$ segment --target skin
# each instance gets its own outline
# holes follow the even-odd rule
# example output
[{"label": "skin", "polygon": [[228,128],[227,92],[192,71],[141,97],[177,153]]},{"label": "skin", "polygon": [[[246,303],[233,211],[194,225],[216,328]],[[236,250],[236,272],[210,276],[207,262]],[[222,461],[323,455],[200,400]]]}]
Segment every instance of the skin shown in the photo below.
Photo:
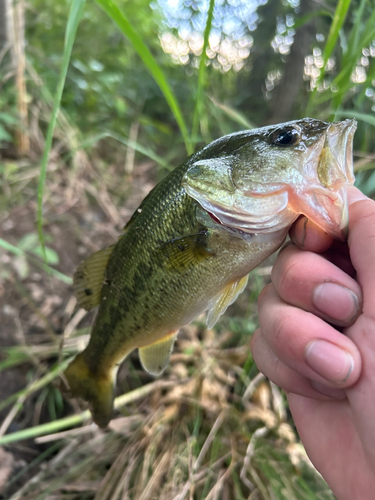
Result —
[{"label": "skin", "polygon": [[292,243],[280,252],[272,273],[272,283],[265,288],[259,298],[260,327],[252,338],[252,352],[259,369],[268,377],[287,392],[290,408],[301,439],[310,458],[339,500],[373,500],[375,487],[375,338],[375,207],[375,202],[367,198],[352,186],[349,190],[349,205],[350,223],[347,243],[338,243],[305,218],[300,218],[291,231]]}]

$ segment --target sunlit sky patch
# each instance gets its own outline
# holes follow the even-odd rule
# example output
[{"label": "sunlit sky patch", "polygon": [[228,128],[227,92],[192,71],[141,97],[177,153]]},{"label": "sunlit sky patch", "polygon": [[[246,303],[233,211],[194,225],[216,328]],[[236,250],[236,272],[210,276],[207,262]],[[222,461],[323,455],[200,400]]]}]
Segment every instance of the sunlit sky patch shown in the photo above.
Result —
[{"label": "sunlit sky patch", "polygon": [[[238,71],[243,67],[250,54],[250,50],[253,44],[253,39],[250,33],[256,29],[259,19],[257,12],[258,7],[265,4],[268,0],[216,0],[214,14],[207,52],[208,63],[225,73],[231,69]],[[205,27],[209,5],[209,0],[156,0],[165,18],[165,22],[160,35],[161,44],[164,51],[170,54],[174,62],[180,64],[190,64],[196,68],[199,64],[199,59],[203,46],[203,34]]]}]

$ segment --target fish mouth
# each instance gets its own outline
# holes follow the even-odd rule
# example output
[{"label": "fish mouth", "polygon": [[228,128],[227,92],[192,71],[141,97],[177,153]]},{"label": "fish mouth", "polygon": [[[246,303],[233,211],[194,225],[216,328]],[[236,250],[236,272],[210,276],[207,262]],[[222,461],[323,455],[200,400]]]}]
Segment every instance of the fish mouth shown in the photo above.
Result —
[{"label": "fish mouth", "polygon": [[356,120],[348,120],[332,123],[328,127],[316,166],[316,170],[319,183],[310,179],[303,193],[299,193],[298,199],[293,192],[289,198],[290,207],[310,219],[322,229],[336,239],[343,241],[347,240],[349,221],[349,217],[347,193],[347,187],[354,184],[353,165],[353,138],[357,125]]}]

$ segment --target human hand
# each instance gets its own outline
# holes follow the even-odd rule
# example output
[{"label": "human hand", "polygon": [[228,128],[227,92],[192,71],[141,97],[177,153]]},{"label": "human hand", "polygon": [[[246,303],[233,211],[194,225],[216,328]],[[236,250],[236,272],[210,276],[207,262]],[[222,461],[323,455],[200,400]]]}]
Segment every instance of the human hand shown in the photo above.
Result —
[{"label": "human hand", "polygon": [[367,198],[355,188],[349,188],[349,235],[347,243],[335,242],[306,218],[299,219],[291,231],[292,244],[281,250],[272,272],[272,283],[262,291],[258,302],[260,327],[252,337],[252,352],[259,369],[268,377],[287,392],[289,405],[300,437],[310,458],[339,500],[373,500],[375,496],[375,202]]}]

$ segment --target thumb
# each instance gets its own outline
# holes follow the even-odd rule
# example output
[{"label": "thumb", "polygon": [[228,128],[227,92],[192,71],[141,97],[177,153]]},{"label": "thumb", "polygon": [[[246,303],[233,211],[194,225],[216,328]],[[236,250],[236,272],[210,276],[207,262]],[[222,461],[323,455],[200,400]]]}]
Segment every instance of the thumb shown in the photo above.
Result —
[{"label": "thumb", "polygon": [[348,190],[349,212],[349,230],[348,243],[351,261],[357,273],[357,279],[363,290],[364,297],[368,297],[364,304],[363,312],[370,317],[375,317],[375,306],[370,303],[375,301],[370,299],[375,297],[375,262],[374,258],[375,254],[375,202],[364,195],[356,188],[350,187]]},{"label": "thumb", "polygon": [[363,312],[352,326],[344,331],[357,346],[361,354],[362,360],[362,372],[359,381],[352,387],[347,390],[347,394],[351,407],[352,417],[354,421],[365,452],[373,470],[375,470],[375,429],[373,417],[375,413],[375,402],[374,398],[375,388],[375,304],[375,202],[366,197],[357,188],[350,188],[348,192],[349,208],[349,232],[348,243],[352,263],[357,273],[357,280],[363,289]]}]

